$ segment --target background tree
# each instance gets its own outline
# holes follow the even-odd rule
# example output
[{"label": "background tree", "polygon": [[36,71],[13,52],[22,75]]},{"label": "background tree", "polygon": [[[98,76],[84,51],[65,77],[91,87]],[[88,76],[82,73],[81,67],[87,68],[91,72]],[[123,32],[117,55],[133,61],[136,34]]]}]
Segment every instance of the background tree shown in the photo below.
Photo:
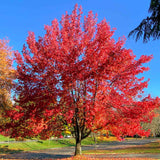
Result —
[{"label": "background tree", "polygon": [[15,72],[13,68],[12,67],[12,54],[11,49],[8,45],[8,41],[6,40],[0,40],[0,124],[3,124],[6,119],[1,115],[12,106],[11,95],[11,90],[13,86],[13,81],[15,74]]},{"label": "background tree", "polygon": [[147,130],[151,130],[150,135],[151,136],[156,137],[160,137],[160,109],[159,108],[154,111],[155,112],[155,116],[152,121],[151,123],[142,123],[142,125],[143,129]]},{"label": "background tree", "polygon": [[90,11],[81,23],[82,9],[76,5],[72,13],[63,15],[59,25],[58,20],[53,20],[51,26],[47,25],[45,27],[46,33],[43,37],[39,37],[37,41],[33,32],[29,32],[27,40],[28,47],[24,45],[22,54],[15,52],[17,67],[17,77],[18,81],[16,89],[16,93],[18,96],[17,103],[19,104],[13,112],[9,112],[13,121],[5,127],[12,128],[11,137],[39,136],[42,138],[48,138],[53,135],[59,135],[67,127],[75,138],[76,144],[75,155],[81,154],[81,141],[85,138],[92,132],[104,129],[110,131],[119,138],[123,135],[136,135],[134,134],[145,135],[149,133],[141,130],[140,122],[150,120],[152,116],[151,110],[156,107],[157,99],[153,99],[149,96],[144,98],[143,101],[135,101],[135,97],[139,97],[149,82],[137,77],[138,74],[148,70],[148,68],[141,65],[151,60],[152,56],[142,56],[137,61],[131,50],[125,49],[123,45],[125,41],[123,37],[116,42],[112,37],[113,33],[105,19],[97,24],[97,17]]},{"label": "background tree", "polygon": [[129,37],[131,36],[136,37],[136,41],[141,37],[143,37],[143,42],[148,42],[151,37],[155,40],[160,38],[160,0],[151,0],[150,5],[148,12],[152,14],[151,15],[144,19],[142,21],[138,26],[139,27],[137,27],[129,33]]}]

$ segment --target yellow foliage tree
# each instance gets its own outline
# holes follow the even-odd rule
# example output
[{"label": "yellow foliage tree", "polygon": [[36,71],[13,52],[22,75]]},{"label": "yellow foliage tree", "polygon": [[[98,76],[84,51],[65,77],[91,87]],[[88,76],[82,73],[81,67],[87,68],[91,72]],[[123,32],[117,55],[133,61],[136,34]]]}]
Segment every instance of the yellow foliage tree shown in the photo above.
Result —
[{"label": "yellow foliage tree", "polygon": [[0,40],[0,120],[2,124],[2,112],[6,111],[8,109],[12,106],[12,102],[10,97],[12,86],[13,88],[13,80],[15,76],[15,71],[12,67],[12,63],[13,61],[12,57],[12,53],[11,49],[8,44],[8,40]]}]

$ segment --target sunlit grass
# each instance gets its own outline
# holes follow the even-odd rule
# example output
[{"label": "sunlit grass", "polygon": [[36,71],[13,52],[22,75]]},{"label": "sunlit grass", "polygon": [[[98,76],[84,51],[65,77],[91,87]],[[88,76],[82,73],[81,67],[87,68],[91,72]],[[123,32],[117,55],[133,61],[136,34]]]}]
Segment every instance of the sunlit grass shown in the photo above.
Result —
[{"label": "sunlit grass", "polygon": [[[10,143],[0,144],[0,154],[8,152],[8,153],[16,151],[16,152],[19,151],[28,151],[37,150],[53,148],[57,148],[66,147],[75,146],[75,139],[73,138],[70,138],[68,139],[49,140],[43,140],[27,142],[27,141],[20,142],[14,143]],[[91,145],[95,143],[93,139],[94,138],[89,137],[85,139],[82,142],[82,146],[85,145]],[[97,140],[97,144],[98,143],[104,142],[101,140]]]},{"label": "sunlit grass", "polygon": [[0,147],[3,154],[3,148],[8,148],[9,151],[13,150],[16,151],[25,151],[38,150],[51,148],[55,148],[64,147],[73,146],[73,144],[69,142],[61,141],[63,140],[59,141],[51,141],[47,140],[45,141],[41,141],[25,142],[11,143],[5,144],[1,144]]},{"label": "sunlit grass", "polygon": [[160,144],[159,142],[155,142],[153,143],[152,143],[144,145],[133,147],[126,148],[122,149],[106,150],[91,150],[83,151],[83,154],[123,154],[134,153],[132,154],[136,153],[134,154],[149,153],[160,153]]},{"label": "sunlit grass", "polygon": [[14,139],[15,138],[4,137],[6,136],[0,135],[0,142],[3,141],[13,141]]},{"label": "sunlit grass", "polygon": [[[0,144],[0,154],[13,153],[24,151],[41,150],[43,149],[56,148],[64,147],[75,146],[75,142],[74,138],[71,138],[67,139],[49,140],[43,141],[45,140],[33,141],[29,142],[25,141],[24,142],[12,143]],[[135,154],[144,153],[151,153],[155,154],[156,153],[160,153],[160,142],[155,142],[149,144],[133,147],[121,149],[105,150],[94,150],[82,151],[83,155],[94,154],[127,154],[131,153]],[[89,137],[82,141],[82,146],[85,145],[91,145],[95,144],[95,143],[92,137]],[[115,137],[109,137],[111,138],[106,138],[100,139],[102,138],[97,138],[97,143],[105,142],[107,141],[108,142],[117,141]],[[94,159],[92,160],[105,159],[103,158],[88,158],[84,156],[80,157],[75,157],[64,159],[65,160],[69,160],[73,159],[77,160],[77,159],[81,160],[82,159],[87,160]],[[117,158],[104,158],[107,160],[142,160],[142,158],[135,158],[137,159],[129,158],[131,159]],[[146,158],[143,160],[152,160]]]}]

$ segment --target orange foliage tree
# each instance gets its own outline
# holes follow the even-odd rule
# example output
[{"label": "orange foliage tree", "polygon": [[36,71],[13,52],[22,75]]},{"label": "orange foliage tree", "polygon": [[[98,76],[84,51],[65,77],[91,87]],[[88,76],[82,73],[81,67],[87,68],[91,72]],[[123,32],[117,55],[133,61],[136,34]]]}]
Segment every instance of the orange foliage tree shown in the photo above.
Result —
[{"label": "orange foliage tree", "polygon": [[0,40],[0,101],[1,123],[3,123],[5,122],[1,120],[5,117],[2,118],[2,113],[3,113],[7,110],[12,106],[12,103],[10,98],[11,90],[13,86],[13,81],[15,74],[15,72],[13,68],[12,67],[12,54],[11,49],[8,45],[8,41],[6,40]]}]

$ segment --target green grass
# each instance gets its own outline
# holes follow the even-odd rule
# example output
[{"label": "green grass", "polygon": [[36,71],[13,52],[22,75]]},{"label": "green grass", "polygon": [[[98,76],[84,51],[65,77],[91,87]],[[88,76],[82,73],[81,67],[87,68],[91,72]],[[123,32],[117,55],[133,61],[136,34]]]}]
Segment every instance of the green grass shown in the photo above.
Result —
[{"label": "green grass", "polygon": [[6,136],[0,135],[0,141],[11,141],[16,140],[14,138],[4,137]]},{"label": "green grass", "polygon": [[[0,144],[0,154],[8,153],[12,153],[24,151],[40,150],[44,149],[55,148],[64,147],[75,146],[75,140],[72,138],[68,139],[64,139],[52,140],[43,140],[27,142],[27,141],[15,143],[12,143]],[[121,149],[109,150],[92,150],[84,151],[81,153],[86,154],[118,154],[137,153],[160,153],[160,142],[156,142],[152,143],[140,146],[133,147]],[[82,146],[85,145],[91,145],[96,144],[90,136],[82,141]],[[104,142],[101,140],[97,140],[97,144],[98,143]],[[2,137],[3,141],[7,140],[5,138],[5,137]]]},{"label": "green grass", "polygon": [[24,142],[12,143],[0,144],[0,153],[5,153],[3,152],[7,153],[5,152],[11,153],[15,151],[25,151],[38,150],[52,148],[64,147],[68,146],[72,146],[74,145],[70,142],[64,141],[63,140],[57,141],[53,140],[55,141],[48,141],[50,140],[43,141],[39,140],[41,141]]},{"label": "green grass", "polygon": [[160,144],[159,142],[156,142],[152,143],[144,145],[133,147],[121,149],[107,150],[91,150],[83,151],[83,154],[127,154],[131,153],[135,154],[133,153],[137,154],[152,153],[160,153]]},{"label": "green grass", "polygon": [[[92,145],[96,143],[94,141],[92,137],[87,137],[87,138],[83,140],[81,144],[83,145],[81,146],[86,145]],[[97,142],[96,141],[97,145],[98,143],[107,142],[111,142],[107,140],[102,140],[98,139],[96,140]]]},{"label": "green grass", "polygon": [[[54,140],[43,140],[28,142],[26,141],[22,142],[12,143],[0,144],[0,154],[5,153],[11,153],[23,151],[42,150],[41,149],[55,148],[64,147],[75,146],[75,140],[72,138],[68,139],[64,139]],[[89,137],[87,138],[82,141],[82,145],[90,145],[94,144],[93,138]],[[98,139],[97,143],[103,142],[99,140]]]}]

